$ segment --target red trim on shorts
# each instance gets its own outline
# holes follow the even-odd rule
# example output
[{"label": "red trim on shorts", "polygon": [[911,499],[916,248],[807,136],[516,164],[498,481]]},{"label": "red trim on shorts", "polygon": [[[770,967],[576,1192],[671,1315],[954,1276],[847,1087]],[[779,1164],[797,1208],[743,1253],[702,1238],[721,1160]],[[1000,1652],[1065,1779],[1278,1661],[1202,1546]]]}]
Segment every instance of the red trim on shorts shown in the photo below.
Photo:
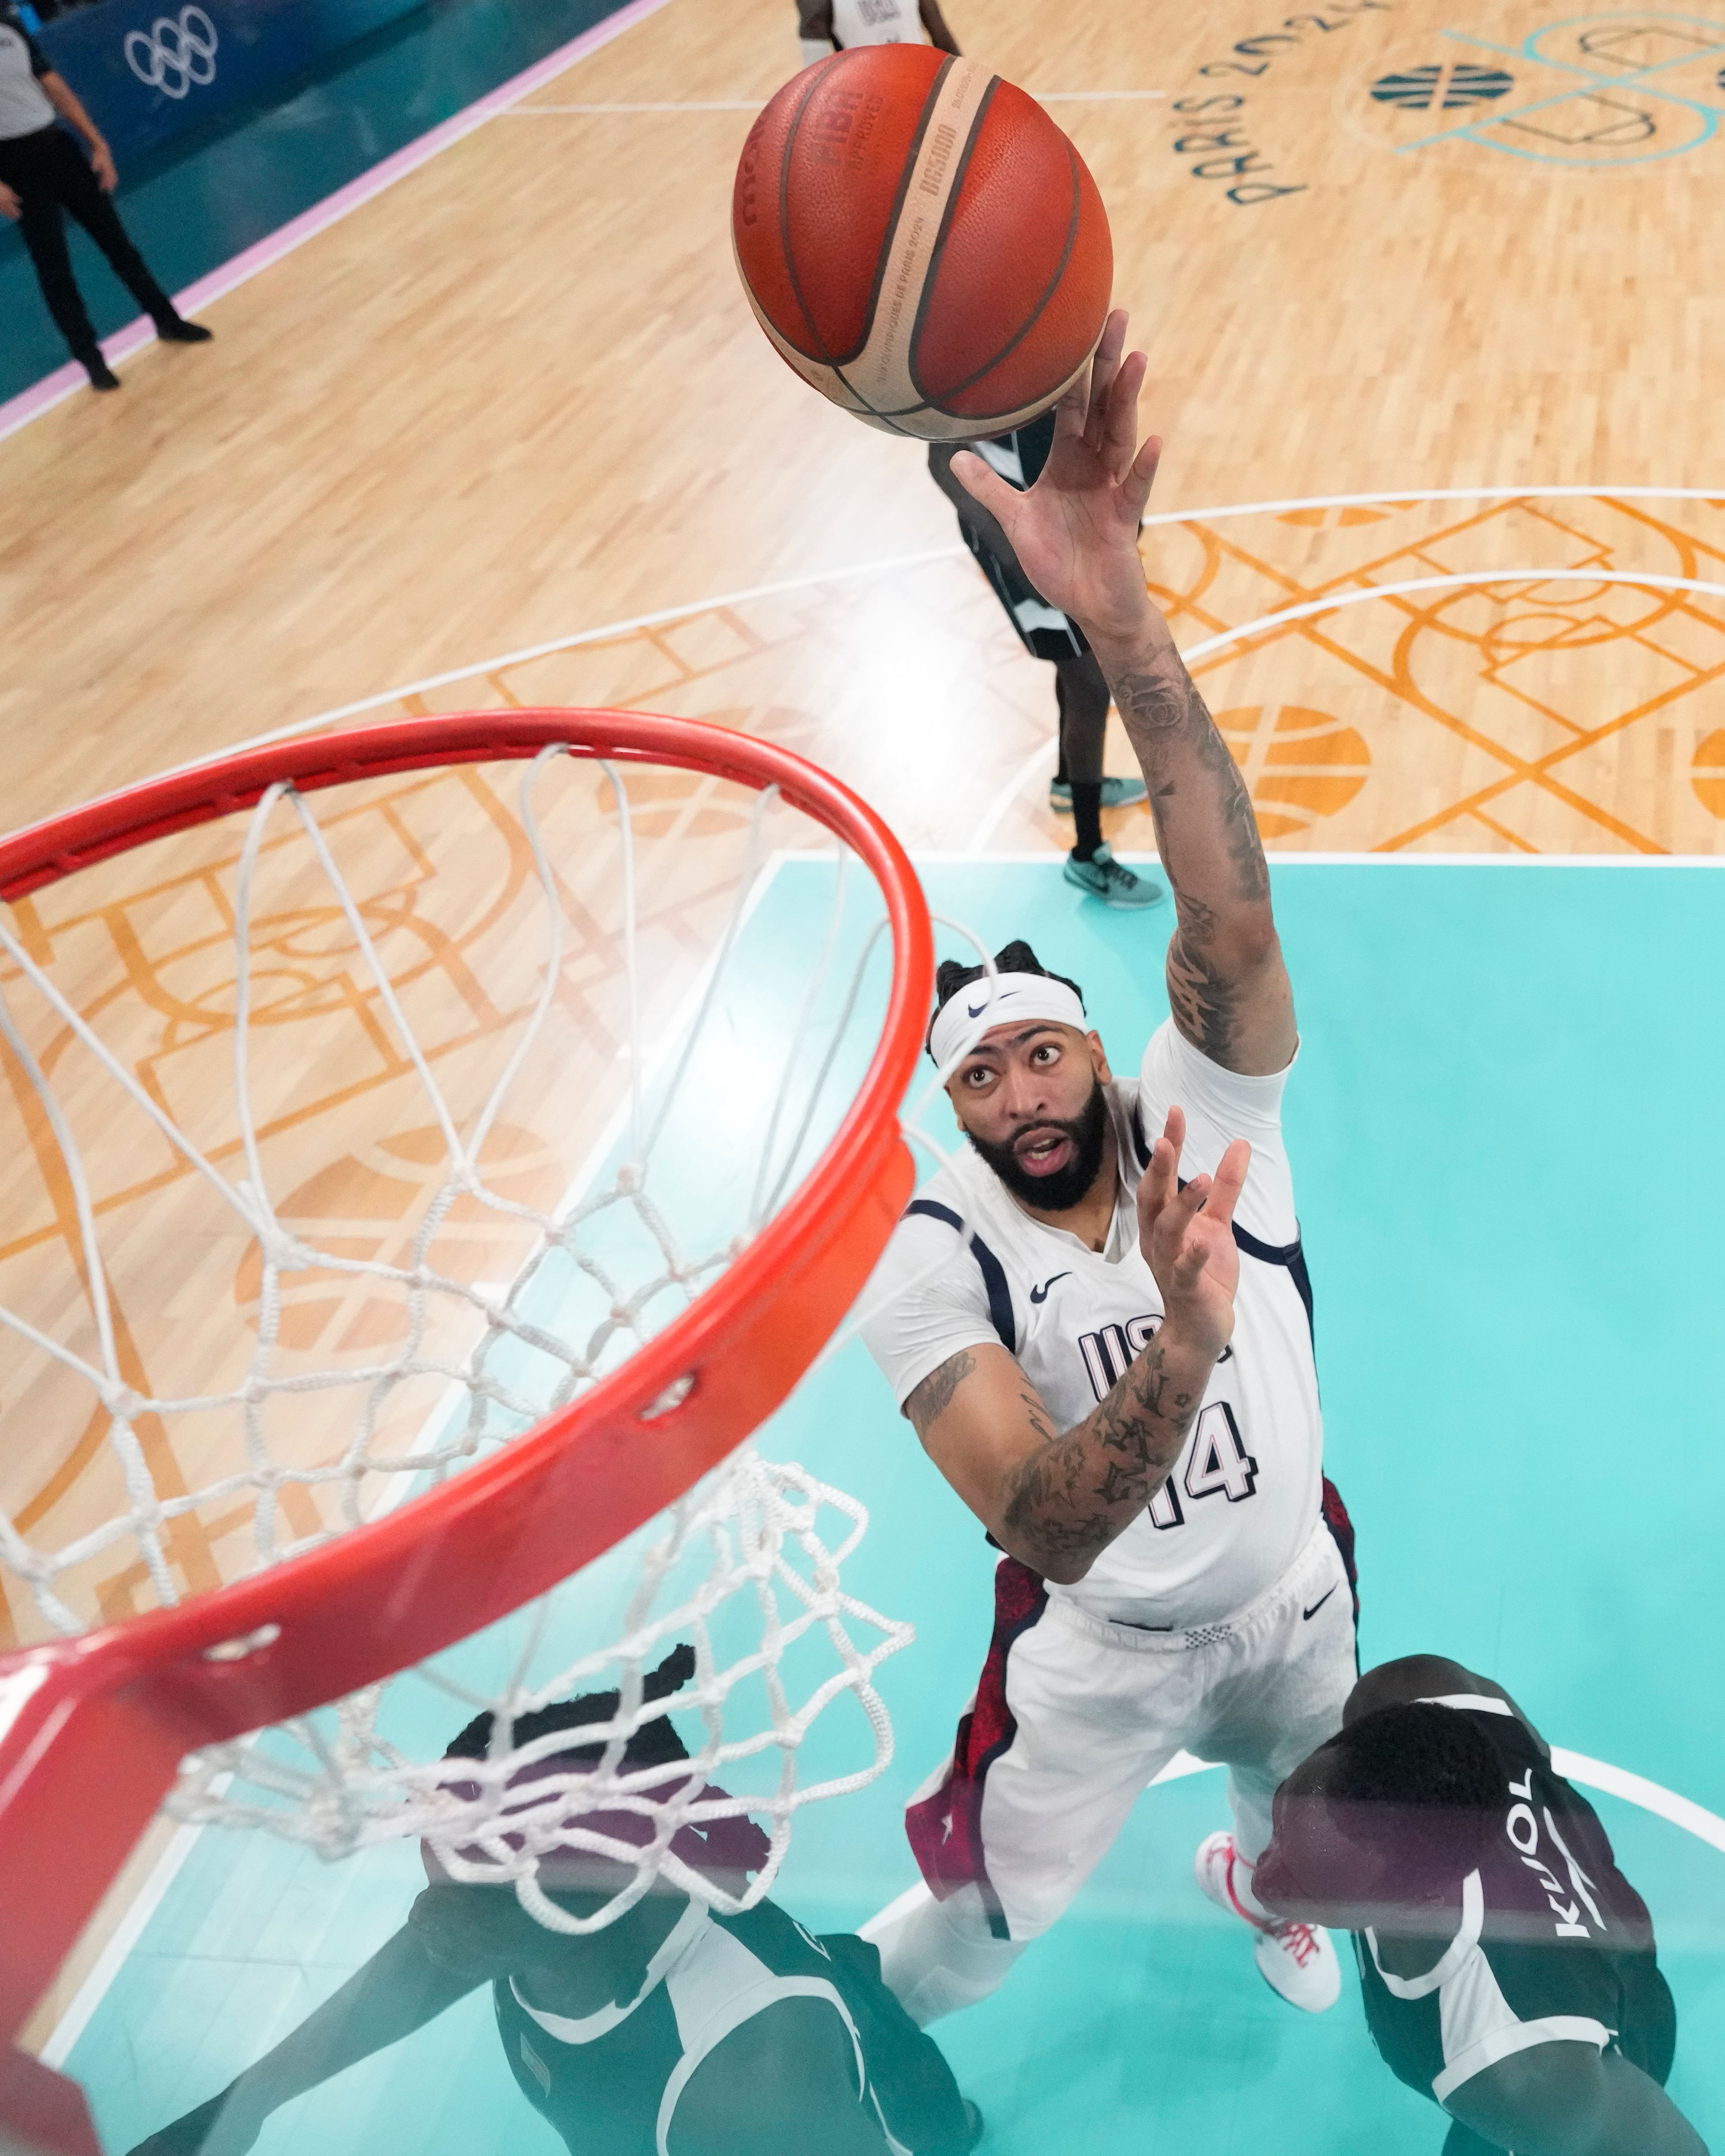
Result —
[{"label": "red trim on shorts", "polygon": [[1006,1555],[995,1569],[995,1624],[974,1701],[958,1723],[952,1762],[936,1791],[906,1807],[906,1836],[929,1888],[937,1900],[944,1900],[966,1884],[979,1887],[994,1937],[1009,1938],[1003,1908],[988,1878],[981,1834],[981,1809],[986,1777],[992,1764],[1010,1748],[1019,1727],[1006,1700],[1007,1662],[1014,1644],[1040,1620],[1048,1601],[1045,1581],[1018,1560]]},{"label": "red trim on shorts", "polygon": [[1339,1492],[1327,1476],[1322,1478],[1322,1486],[1321,1514],[1338,1548],[1351,1592],[1355,1623],[1358,1626],[1360,1609],[1353,1524]]}]

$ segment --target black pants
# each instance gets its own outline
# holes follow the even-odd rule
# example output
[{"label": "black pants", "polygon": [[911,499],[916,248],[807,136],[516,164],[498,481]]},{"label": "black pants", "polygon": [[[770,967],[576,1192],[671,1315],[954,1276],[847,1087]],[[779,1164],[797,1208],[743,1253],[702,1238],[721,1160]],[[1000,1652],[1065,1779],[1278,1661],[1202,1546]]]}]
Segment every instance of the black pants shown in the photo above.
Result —
[{"label": "black pants", "polygon": [[100,249],[122,283],[158,326],[176,318],[172,301],[155,281],[80,150],[61,128],[52,126],[31,135],[0,141],[0,181],[17,192],[21,203],[19,228],[33,261],[49,311],[77,359],[85,363],[100,357],[98,340],[74,279],[64,230],[64,213],[69,212]]},{"label": "black pants", "polygon": [[932,444],[929,453],[930,475],[956,509],[963,536],[1030,655],[1055,665],[1060,724],[1058,778],[1088,786],[1101,781],[1109,694],[1106,680],[1081,629],[1062,615],[1059,625],[1028,626],[1018,609],[1024,601],[1045,604],[1027,578],[1003,527],[952,474],[952,459],[963,443]]}]

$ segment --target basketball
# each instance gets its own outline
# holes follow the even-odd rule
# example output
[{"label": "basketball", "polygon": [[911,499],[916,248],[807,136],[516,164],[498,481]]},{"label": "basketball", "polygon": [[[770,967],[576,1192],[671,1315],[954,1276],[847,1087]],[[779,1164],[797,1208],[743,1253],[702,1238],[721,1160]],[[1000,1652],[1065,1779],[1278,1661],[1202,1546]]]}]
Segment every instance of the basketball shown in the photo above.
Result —
[{"label": "basketball", "polygon": [[743,284],[762,327],[792,370],[838,405],[883,431],[932,440],[968,439],[1005,432],[1046,410],[1085,366],[1103,329],[1111,289],[1112,245],[1101,195],[1071,141],[1028,95],[974,63],[910,43],[853,48],[814,63],[779,90],[750,130],[732,192],[732,238]]}]

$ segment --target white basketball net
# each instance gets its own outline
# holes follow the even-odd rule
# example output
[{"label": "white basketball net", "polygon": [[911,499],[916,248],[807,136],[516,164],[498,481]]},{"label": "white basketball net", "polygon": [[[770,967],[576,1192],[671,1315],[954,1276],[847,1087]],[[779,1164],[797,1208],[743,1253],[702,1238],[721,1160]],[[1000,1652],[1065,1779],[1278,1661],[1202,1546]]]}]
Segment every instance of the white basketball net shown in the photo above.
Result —
[{"label": "white basketball net", "polygon": [[[0,1583],[25,1589],[43,1625],[67,1635],[91,1623],[90,1579],[126,1560],[144,1599],[170,1606],[187,1593],[183,1526],[222,1520],[228,1578],[287,1561],[507,1444],[616,1366],[683,1310],[781,1204],[835,1116],[824,1097],[860,1001],[877,927],[848,981],[831,979],[845,894],[841,849],[833,916],[812,977],[786,1014],[776,1070],[749,1077],[750,1131],[729,1150],[719,1192],[698,1188],[678,1104],[701,1086],[693,1127],[710,1132],[731,966],[759,882],[773,790],[754,801],[721,932],[655,1086],[647,1072],[634,824],[622,774],[545,750],[521,775],[517,801],[525,894],[503,948],[521,978],[520,1024],[495,1030],[494,1067],[461,1112],[414,1026],[415,973],[394,957],[403,919],[393,896],[357,896],[322,820],[291,787],[272,788],[218,880],[231,916],[231,1099],[201,1142],[163,1106],[161,1084],[17,928],[0,920],[0,1026],[18,1094],[52,1140],[70,1270],[27,1307],[0,1303],[7,1400],[83,1393],[86,1455],[104,1454],[116,1502],[103,1518],[59,1537],[0,1510]],[[768,1891],[799,1805],[869,1782],[891,1758],[891,1731],[872,1673],[911,1634],[844,1591],[839,1575],[867,1524],[860,1506],[803,1471],[743,1450],[624,1550],[472,1644],[285,1727],[188,1759],[170,1808],[182,1819],[263,1827],[333,1856],[384,1839],[429,1835],[453,1877],[506,1878],[542,1922],[568,1931],[611,1920],[660,1874],[726,1909]],[[293,1018],[292,995],[254,952],[267,916],[277,953],[303,932],[259,888],[283,820],[302,864],[290,896],[346,997],[431,1114],[436,1161],[403,1248],[366,1254],[349,1219],[321,1237],[274,1184],[261,1027]],[[531,1067],[571,1054],[572,879],[608,784],[623,870],[612,1002],[626,1014],[628,1084],[608,1172],[548,1207],[522,1195],[521,1153],[485,1161]],[[116,1116],[160,1140],[168,1183],[203,1209],[195,1237],[242,1242],[251,1320],[201,1349],[198,1381],[142,1384],[90,1155]],[[672,1703],[694,1760],[679,1793],[660,1803],[667,1770],[623,1768],[629,1736],[665,1707],[643,1702],[641,1679],[680,1640],[695,1646],[696,1676]],[[670,1849],[682,1828],[747,1812],[770,1824],[772,1856],[739,1903]],[[547,1900],[536,1879],[544,1855],[572,1846],[626,1861],[632,1883],[594,1918],[578,1920]],[[860,1702],[870,1735],[860,1765],[798,1787],[797,1757],[818,1717],[845,1694]],[[615,1686],[615,1716],[517,1748],[511,1724],[557,1700]],[[357,1312],[343,1340],[387,1339],[321,1367],[294,1343],[336,1306]],[[567,1830],[570,1816],[625,1811],[651,1820],[648,1845]],[[580,824],[564,791],[547,836],[536,802],[552,763],[587,778]],[[478,1711],[495,1717],[487,1758],[443,1763],[443,1743]],[[578,1743],[607,1747],[597,1769],[510,1782]],[[472,1278],[475,1242],[507,1255],[506,1279]],[[526,967],[521,920],[540,919],[536,987]],[[752,1786],[726,1799],[702,1790],[742,1769]]]}]

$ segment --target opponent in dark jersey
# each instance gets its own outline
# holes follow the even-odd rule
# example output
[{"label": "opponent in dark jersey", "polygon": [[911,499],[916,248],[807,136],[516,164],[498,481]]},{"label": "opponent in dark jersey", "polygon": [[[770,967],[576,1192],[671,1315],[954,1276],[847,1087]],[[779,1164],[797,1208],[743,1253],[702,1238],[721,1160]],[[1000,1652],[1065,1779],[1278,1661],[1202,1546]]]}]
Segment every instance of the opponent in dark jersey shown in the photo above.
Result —
[{"label": "opponent in dark jersey", "polygon": [[1147,793],[1142,780],[1104,777],[1102,767],[1110,689],[1081,628],[1066,613],[1050,604],[1029,581],[999,521],[963,486],[952,470],[952,457],[963,449],[974,450],[1006,484],[1022,492],[1034,485],[1050,457],[1056,419],[1052,410],[1015,429],[991,439],[932,444],[929,451],[930,474],[957,511],[962,536],[1029,654],[1054,665],[1059,721],[1059,762],[1049,798],[1051,808],[1075,818],[1075,843],[1065,869],[1065,879],[1117,909],[1139,909],[1162,898],[1163,886],[1116,862],[1101,833],[1100,811],[1142,802]]},{"label": "opponent in dark jersey", "polygon": [[1258,1899],[1284,1916],[1353,1931],[1368,2021],[1378,2051],[1400,2080],[1435,2099],[1453,2118],[1445,2156],[1503,2149],[1568,2156],[1706,2156],[1702,2142],[1663,2091],[1673,2058],[1676,2024],[1645,1904],[1619,1870],[1604,1828],[1589,1804],[1553,1768],[1548,1748],[1502,1687],[1440,1657],[1418,1656],[1383,1666],[1363,1677],[1347,1703],[1343,1729],[1284,1782],[1275,1799],[1275,1833],[1253,1878]]},{"label": "opponent in dark jersey", "polygon": [[[961,2156],[983,2129],[933,2042],[913,2025],[881,1982],[877,1950],[847,1933],[815,1938],[770,1901],[730,1917],[677,1891],[652,1892],[606,1928],[578,1936],[553,1932],[529,1915],[510,1887],[454,1883],[428,1848],[429,1885],[394,1937],[297,2030],[215,2098],[151,2137],[133,2156],[241,2156],[279,2106],[423,2025],[482,1983],[491,1983],[504,2052],[519,2087],[578,2156]],[[673,1851],[736,1893],[769,1851],[766,1835],[747,1817],[680,1829]],[[556,1851],[538,1876],[558,1907],[588,1917],[629,1879],[622,1866]],[[517,1748],[555,1730],[614,1719],[615,1692],[587,1697],[516,1718],[510,1733]],[[630,1738],[622,1768],[671,1767],[689,1755],[662,1716]],[[684,1647],[645,1682],[648,1700],[667,1697],[692,1672],[693,1656]],[[628,1840],[651,1830],[639,1814],[601,1814],[567,1820]],[[449,1757],[486,1757],[491,1717],[481,1714],[449,1746]],[[530,1771],[541,1775],[597,1765],[603,1746],[557,1753]]]}]

